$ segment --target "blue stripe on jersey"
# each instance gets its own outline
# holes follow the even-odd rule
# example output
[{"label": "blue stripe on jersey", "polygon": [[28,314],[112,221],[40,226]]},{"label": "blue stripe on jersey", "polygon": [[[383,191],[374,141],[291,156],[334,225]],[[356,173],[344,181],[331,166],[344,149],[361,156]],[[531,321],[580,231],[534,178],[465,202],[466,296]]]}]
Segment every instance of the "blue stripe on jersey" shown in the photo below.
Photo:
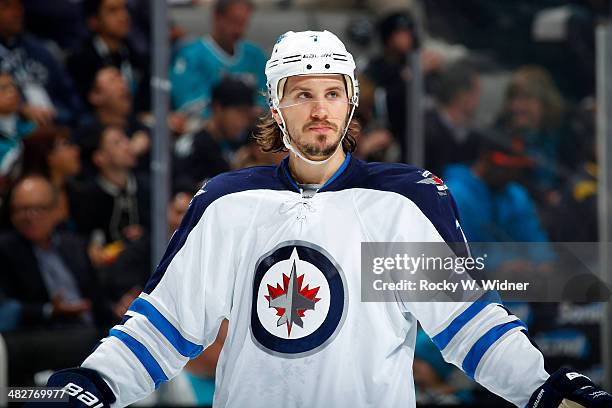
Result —
[{"label": "blue stripe on jersey", "polygon": [[278,175],[279,168],[272,166],[258,166],[222,174],[212,178],[193,199],[185,215],[179,228],[174,234],[158,266],[145,287],[144,292],[149,294],[153,291],[164,275],[169,265],[174,257],[184,245],[189,235],[198,223],[208,206],[218,199],[226,195],[243,191],[259,189],[280,190],[287,190],[287,186],[280,179]]},{"label": "blue stripe on jersey", "polygon": [[117,338],[123,342],[132,352],[142,364],[151,377],[155,385],[155,389],[157,389],[161,383],[169,380],[163,370],[145,346],[128,334],[122,331],[115,329],[111,329],[109,335]]},{"label": "blue stripe on jersey", "polygon": [[346,156],[346,157],[343,163],[338,170],[334,173],[332,177],[323,184],[322,189],[328,186],[329,185],[339,177],[346,169],[351,159],[351,153],[347,151]]},{"label": "blue stripe on jersey", "polygon": [[478,300],[471,305],[454,319],[452,321],[444,330],[432,338],[433,343],[437,346],[439,350],[443,350],[460,330],[473,318],[488,305],[495,302],[488,300]]},{"label": "blue stripe on jersey", "polygon": [[189,358],[193,358],[200,354],[203,350],[203,346],[195,344],[184,338],[176,328],[150,303],[146,300],[139,297],[134,300],[129,309],[145,316],[164,336],[175,348],[181,355]]},{"label": "blue stripe on jersey", "polygon": [[482,358],[488,349],[507,332],[517,327],[521,327],[527,330],[527,326],[521,320],[517,320],[510,322],[495,326],[482,336],[472,347],[467,354],[463,362],[462,367],[463,371],[473,379],[475,374],[476,369]]}]

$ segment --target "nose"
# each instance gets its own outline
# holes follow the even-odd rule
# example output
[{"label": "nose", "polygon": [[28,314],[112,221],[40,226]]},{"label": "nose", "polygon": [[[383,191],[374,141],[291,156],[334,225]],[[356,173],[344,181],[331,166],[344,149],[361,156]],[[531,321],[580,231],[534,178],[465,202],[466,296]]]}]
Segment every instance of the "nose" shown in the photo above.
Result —
[{"label": "nose", "polygon": [[328,108],[327,104],[323,101],[313,101],[312,103],[311,112],[311,116],[318,119],[325,118],[328,116]]}]

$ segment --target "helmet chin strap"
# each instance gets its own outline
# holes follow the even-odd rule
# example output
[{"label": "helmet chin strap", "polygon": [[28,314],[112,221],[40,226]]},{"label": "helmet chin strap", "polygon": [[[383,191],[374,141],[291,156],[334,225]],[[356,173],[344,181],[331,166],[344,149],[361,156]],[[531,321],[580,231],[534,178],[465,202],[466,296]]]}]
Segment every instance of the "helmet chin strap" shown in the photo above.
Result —
[{"label": "helmet chin strap", "polygon": [[332,159],[332,158],[342,146],[342,143],[347,133],[355,109],[355,105],[351,103],[351,110],[345,127],[342,136],[339,141],[334,152],[330,156],[325,159],[321,160],[314,160],[306,158],[304,154],[295,146],[291,145],[291,139],[286,128],[286,124],[284,118],[280,109],[277,106],[276,109],[281,119],[282,125],[283,126],[279,126],[283,135],[282,140],[285,147],[299,158],[305,162],[309,164],[316,165],[322,165],[326,163]]}]

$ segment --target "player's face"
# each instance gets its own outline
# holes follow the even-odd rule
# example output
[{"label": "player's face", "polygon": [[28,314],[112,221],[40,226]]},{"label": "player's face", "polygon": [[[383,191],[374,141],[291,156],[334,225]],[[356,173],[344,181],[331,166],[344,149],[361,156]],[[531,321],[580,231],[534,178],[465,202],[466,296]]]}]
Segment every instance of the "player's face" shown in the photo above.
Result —
[{"label": "player's face", "polygon": [[[349,105],[344,78],[340,75],[326,75],[324,76],[295,76],[288,78],[285,85],[283,98],[280,102],[280,109],[293,144],[310,159],[317,160],[325,159],[335,152],[345,127],[349,109]],[[277,113],[273,113],[278,124],[281,118]]]}]

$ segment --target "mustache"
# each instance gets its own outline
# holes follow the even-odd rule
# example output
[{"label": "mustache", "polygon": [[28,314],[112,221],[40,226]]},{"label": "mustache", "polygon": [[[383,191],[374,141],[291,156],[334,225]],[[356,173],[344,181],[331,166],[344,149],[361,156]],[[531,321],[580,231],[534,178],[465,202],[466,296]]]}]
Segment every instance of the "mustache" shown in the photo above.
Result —
[{"label": "mustache", "polygon": [[337,132],[338,128],[338,127],[334,124],[328,121],[311,121],[304,125],[303,130],[305,130],[311,127],[315,127],[322,126],[328,127]]}]

